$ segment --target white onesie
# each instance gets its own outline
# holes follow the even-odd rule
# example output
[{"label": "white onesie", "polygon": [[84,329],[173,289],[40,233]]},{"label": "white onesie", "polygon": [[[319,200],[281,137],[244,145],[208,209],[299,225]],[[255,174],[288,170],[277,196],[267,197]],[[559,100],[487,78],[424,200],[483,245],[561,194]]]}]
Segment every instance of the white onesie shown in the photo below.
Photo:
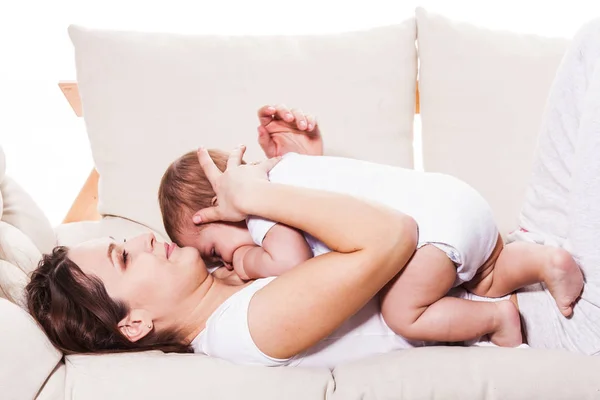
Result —
[{"label": "white onesie", "polygon": [[[419,235],[418,248],[430,243],[443,250],[457,266],[456,286],[470,280],[492,253],[498,239],[498,232],[490,206],[478,192],[466,183],[454,177],[438,173],[429,173],[353,159],[324,156],[309,156],[289,153],[268,173],[271,182],[347,194],[381,203],[413,217],[418,225]],[[261,245],[264,238],[275,222],[256,217],[249,217],[247,221],[248,228],[255,243]],[[305,237],[315,257],[330,251],[322,242],[305,233]]]}]

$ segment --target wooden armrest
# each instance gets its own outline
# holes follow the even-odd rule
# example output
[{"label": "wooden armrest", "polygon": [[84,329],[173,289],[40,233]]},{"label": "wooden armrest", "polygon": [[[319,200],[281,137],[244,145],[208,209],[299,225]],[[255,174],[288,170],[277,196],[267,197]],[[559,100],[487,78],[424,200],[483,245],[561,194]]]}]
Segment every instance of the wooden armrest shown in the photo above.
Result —
[{"label": "wooden armrest", "polygon": [[78,117],[82,117],[83,113],[81,100],[78,88],[77,82],[73,81],[62,81],[57,84],[63,93],[75,113]]},{"label": "wooden armrest", "polygon": [[63,221],[63,223],[67,223],[83,221],[96,221],[101,219],[101,215],[99,214],[97,209],[98,203],[98,185],[99,175],[96,169],[93,169],[84,184]]},{"label": "wooden armrest", "polygon": [[[63,221],[63,223],[67,223],[83,221],[96,221],[101,219],[101,215],[97,212],[98,198],[98,185],[99,175],[97,171],[93,169],[84,184]],[[83,116],[82,106],[77,83],[73,81],[62,81],[57,84],[72,108],[75,114],[79,117]]]}]

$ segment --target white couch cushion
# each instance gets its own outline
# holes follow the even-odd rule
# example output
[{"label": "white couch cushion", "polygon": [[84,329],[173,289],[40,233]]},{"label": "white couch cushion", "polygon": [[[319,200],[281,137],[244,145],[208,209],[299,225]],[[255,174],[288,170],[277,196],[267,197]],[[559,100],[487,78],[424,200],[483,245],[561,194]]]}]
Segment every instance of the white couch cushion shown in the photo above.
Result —
[{"label": "white couch cushion", "polygon": [[9,176],[5,176],[0,183],[0,190],[3,200],[2,221],[3,221],[17,228],[31,240],[40,252],[45,253],[51,251],[56,243],[55,233],[47,217],[27,192]]},{"label": "white couch cushion", "polygon": [[[60,361],[62,354],[53,347],[43,332],[27,313],[8,301],[0,298],[0,399],[31,399],[35,398],[40,389],[50,374]],[[60,381],[54,384],[60,386]]]},{"label": "white couch cushion", "polygon": [[240,143],[248,144],[248,159],[262,158],[256,140],[256,110],[263,105],[283,102],[316,114],[325,133],[325,146],[328,153],[373,160],[408,167],[412,167],[412,134],[416,72],[415,25],[413,18],[398,25],[351,33],[305,36],[195,36],[105,31],[72,26],[69,31],[75,49],[77,74],[86,125],[96,166],[100,174],[99,207],[100,214],[124,217],[164,233],[157,200],[159,181],[168,164],[185,152],[201,146],[229,149]]},{"label": "white couch cushion", "polygon": [[65,393],[66,369],[64,362],[60,362],[51,374],[38,394],[35,400],[66,400]]},{"label": "white couch cushion", "polygon": [[55,234],[47,218],[28,194],[15,182],[8,176],[4,175],[5,167],[5,156],[0,146],[0,297],[5,298],[25,308],[23,289],[28,281],[28,274],[34,269],[41,258],[41,252],[46,252],[51,250],[55,244]]},{"label": "white couch cushion", "polygon": [[398,400],[431,399],[488,400],[497,399],[538,399],[551,400],[596,398],[600,389],[600,384],[597,377],[600,366],[600,358],[560,351],[530,349],[431,347],[399,351],[337,367],[334,371],[336,390],[331,400],[377,399],[390,398]]},{"label": "white couch cushion", "polygon": [[0,220],[0,297],[4,298],[26,309],[26,304],[24,294],[24,289],[29,280],[29,275],[36,267],[41,258],[41,254],[37,248],[27,236],[15,227]]},{"label": "white couch cushion", "polygon": [[23,273],[28,274],[34,270],[41,259],[41,253],[29,238],[19,230],[13,226],[4,222],[0,221],[0,260],[5,260],[17,266]]},{"label": "white couch cushion", "polygon": [[28,275],[15,265],[4,260],[0,260],[0,298],[8,300],[25,309],[27,308],[24,292],[25,287],[29,281]]},{"label": "white couch cushion", "polygon": [[144,352],[146,353],[117,354],[98,356],[67,356],[67,398],[75,397],[88,400],[99,399],[125,400],[134,399],[235,399],[256,400],[282,399],[297,400],[323,399],[333,390],[334,386],[330,371],[326,369],[309,368],[271,368],[240,366],[201,355],[163,354],[159,352]]},{"label": "white couch cushion", "polygon": [[470,183],[491,203],[502,234],[506,234],[517,227],[518,217],[530,177],[537,137],[548,92],[569,40],[489,30],[450,20],[419,8],[416,13],[418,30],[420,108],[422,123],[424,170],[450,173]]}]

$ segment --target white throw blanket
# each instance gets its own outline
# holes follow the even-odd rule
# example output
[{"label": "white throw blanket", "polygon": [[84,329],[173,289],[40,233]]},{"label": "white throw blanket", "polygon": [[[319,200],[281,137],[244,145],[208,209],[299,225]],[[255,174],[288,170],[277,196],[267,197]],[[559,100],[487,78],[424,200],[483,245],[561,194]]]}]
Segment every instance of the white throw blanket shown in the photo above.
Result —
[{"label": "white throw blanket", "polygon": [[600,353],[600,19],[589,23],[581,29],[574,39],[559,69],[550,93],[540,134],[532,178],[520,218],[522,230],[511,235],[508,241],[523,240],[564,247],[574,255],[584,272],[586,279],[586,286],[581,300],[575,309],[573,318],[567,319],[561,316],[548,292],[537,285],[518,295],[519,303],[527,327],[529,343],[532,347],[544,347],[561,348],[591,354]]}]

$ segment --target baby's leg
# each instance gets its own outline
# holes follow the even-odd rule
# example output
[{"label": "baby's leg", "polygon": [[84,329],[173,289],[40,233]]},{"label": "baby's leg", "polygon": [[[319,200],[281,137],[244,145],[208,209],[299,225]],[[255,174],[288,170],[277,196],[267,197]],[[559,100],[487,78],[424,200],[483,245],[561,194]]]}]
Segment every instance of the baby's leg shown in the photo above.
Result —
[{"label": "baby's leg", "polygon": [[511,301],[502,301],[494,303],[472,301],[449,297],[444,297],[453,285],[456,278],[456,267],[444,252],[430,244],[418,250],[399,276],[389,284],[382,296],[381,310],[385,321],[392,330],[409,340],[452,342],[471,340],[489,334],[491,341],[500,346],[516,346],[522,343],[522,339],[518,311]]},{"label": "baby's leg", "polygon": [[466,289],[479,296],[492,297],[500,297],[533,283],[544,282],[553,296],[562,314],[568,316],[572,314],[573,304],[580,295],[583,288],[583,274],[571,255],[566,251],[559,248],[526,242],[514,242],[507,245],[499,252],[495,251],[497,258],[493,255],[472,280],[463,285]]}]

